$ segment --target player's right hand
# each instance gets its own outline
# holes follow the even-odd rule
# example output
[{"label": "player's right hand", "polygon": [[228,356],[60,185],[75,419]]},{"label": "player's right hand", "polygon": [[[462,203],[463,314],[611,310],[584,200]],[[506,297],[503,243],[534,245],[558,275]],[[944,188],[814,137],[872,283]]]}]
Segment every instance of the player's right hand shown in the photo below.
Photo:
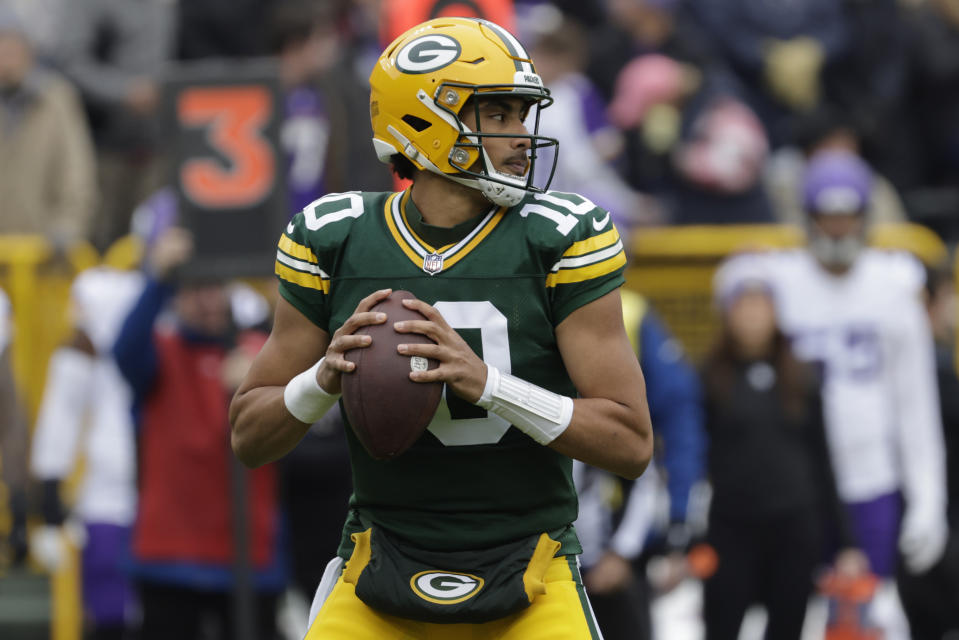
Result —
[{"label": "player's right hand", "polygon": [[317,384],[328,393],[335,394],[341,392],[341,374],[355,370],[356,364],[345,359],[345,353],[350,350],[369,346],[373,340],[367,335],[356,335],[357,331],[367,325],[381,324],[386,321],[386,314],[381,312],[370,312],[371,308],[390,295],[393,289],[383,289],[374,292],[361,300],[351,316],[333,333],[325,355],[323,365],[317,370]]},{"label": "player's right hand", "polygon": [[148,250],[147,263],[151,273],[157,280],[166,281],[175,273],[176,269],[184,264],[192,257],[194,249],[194,242],[192,234],[184,228],[174,226],[165,230],[157,239],[154,245]]},{"label": "player's right hand", "polygon": [[68,551],[62,528],[54,525],[43,525],[33,530],[29,539],[30,554],[33,560],[49,573],[54,573],[58,571],[65,565]]}]

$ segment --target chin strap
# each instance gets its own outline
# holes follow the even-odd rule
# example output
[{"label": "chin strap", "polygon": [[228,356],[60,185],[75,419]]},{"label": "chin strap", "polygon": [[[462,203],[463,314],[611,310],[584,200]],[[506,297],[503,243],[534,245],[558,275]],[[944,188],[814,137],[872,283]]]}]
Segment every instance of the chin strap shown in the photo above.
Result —
[{"label": "chin strap", "polygon": [[[482,152],[482,157],[484,169],[489,176],[496,176],[496,180],[478,177],[468,177],[460,175],[451,175],[444,172],[423,153],[418,150],[414,144],[394,127],[390,124],[386,129],[400,145],[402,155],[419,164],[429,171],[455,182],[482,192],[487,199],[497,206],[511,207],[519,203],[527,193],[525,184],[506,184],[520,182],[516,177],[496,170],[484,148]],[[448,114],[434,110],[449,122]],[[473,134],[469,129],[465,129],[463,133],[466,135]],[[381,141],[374,139],[374,145],[383,145]],[[423,102],[428,106],[432,105],[432,100]],[[395,145],[389,145],[397,152]]]}]

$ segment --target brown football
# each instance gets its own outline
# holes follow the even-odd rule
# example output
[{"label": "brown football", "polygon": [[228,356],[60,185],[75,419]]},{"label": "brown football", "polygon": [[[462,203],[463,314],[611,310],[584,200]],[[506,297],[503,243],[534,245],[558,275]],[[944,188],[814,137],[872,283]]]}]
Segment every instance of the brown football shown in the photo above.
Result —
[{"label": "brown football", "polygon": [[421,334],[399,333],[394,330],[392,323],[403,320],[425,319],[423,315],[402,305],[401,299],[416,298],[411,292],[399,290],[375,305],[372,310],[387,313],[386,323],[364,327],[356,333],[370,335],[373,341],[368,347],[353,349],[345,353],[345,359],[356,363],[355,371],[342,375],[342,398],[347,417],[357,437],[371,456],[379,460],[393,458],[401,454],[421,436],[436,412],[442,393],[443,383],[418,383],[408,379],[412,368],[425,367],[432,370],[438,366],[437,360],[406,356],[397,353],[397,344],[432,343],[429,338]]}]

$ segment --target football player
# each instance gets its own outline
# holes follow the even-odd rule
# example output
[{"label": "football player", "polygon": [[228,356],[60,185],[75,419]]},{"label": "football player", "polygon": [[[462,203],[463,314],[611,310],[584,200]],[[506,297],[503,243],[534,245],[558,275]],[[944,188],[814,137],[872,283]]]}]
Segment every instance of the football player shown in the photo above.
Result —
[{"label": "football player", "polygon": [[425,22],[399,36],[381,55],[371,75],[370,108],[376,155],[414,183],[404,192],[327,194],[296,215],[280,239],[276,265],[281,291],[273,332],[234,398],[231,409],[233,451],[249,466],[264,464],[289,452],[312,424],[338,401],[342,374],[355,370],[343,353],[370,345],[356,330],[387,319],[370,309],[394,289],[407,289],[419,299],[403,303],[427,319],[396,324],[396,331],[428,335],[436,345],[398,345],[399,353],[439,360],[438,369],[410,373],[412,381],[446,383],[444,398],[426,432],[409,450],[389,462],[371,459],[348,428],[354,487],[341,546],[318,587],[307,638],[381,639],[402,637],[535,639],[599,638],[577,567],[576,496],[571,474],[573,457],[632,479],[643,473],[652,455],[652,436],[642,373],[624,330],[619,292],[626,262],[622,242],[607,212],[576,194],[552,192],[534,182],[534,165],[555,149],[555,140],[538,135],[538,111],[551,100],[523,46],[505,29],[485,20],[446,18]]},{"label": "football player", "polygon": [[799,357],[822,367],[826,429],[839,493],[849,512],[857,544],[866,553],[871,568],[883,581],[871,606],[871,621],[883,627],[885,638],[909,637],[893,579],[900,553],[907,572],[922,573],[934,565],[943,552],[947,538],[944,446],[937,400],[937,387],[932,338],[921,295],[925,275],[922,265],[909,254],[867,248],[865,217],[872,181],[871,169],[854,154],[839,151],[819,154],[808,166],[802,185],[803,206],[809,215],[809,240],[807,248],[735,257],[724,266],[728,278],[736,270],[752,273],[772,284],[780,319]]},{"label": "football player", "polygon": [[[142,275],[137,271],[98,266],[81,272],[71,286],[72,336],[51,355],[30,454],[30,472],[41,483],[43,524],[32,531],[31,551],[38,563],[53,574],[68,562],[66,536],[82,547],[82,592],[89,639],[119,637],[133,620],[135,608],[132,583],[122,569],[136,508],[134,433],[131,410],[132,396],[110,353],[123,321],[143,287]],[[81,455],[86,461],[76,497],[72,518],[67,519],[60,498],[61,483],[70,477]]]}]

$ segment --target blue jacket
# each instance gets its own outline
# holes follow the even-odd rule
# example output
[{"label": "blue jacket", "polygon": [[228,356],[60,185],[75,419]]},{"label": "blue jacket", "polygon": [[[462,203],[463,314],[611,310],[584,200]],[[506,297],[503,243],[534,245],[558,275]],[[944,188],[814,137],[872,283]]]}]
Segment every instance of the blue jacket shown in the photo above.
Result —
[{"label": "blue jacket", "polygon": [[670,522],[685,522],[691,488],[705,476],[706,441],[701,393],[697,372],[688,361],[680,344],[668,331],[643,298],[629,291],[623,291],[624,315],[629,333],[645,376],[647,397],[656,438],[658,463],[665,471],[670,501]]}]

